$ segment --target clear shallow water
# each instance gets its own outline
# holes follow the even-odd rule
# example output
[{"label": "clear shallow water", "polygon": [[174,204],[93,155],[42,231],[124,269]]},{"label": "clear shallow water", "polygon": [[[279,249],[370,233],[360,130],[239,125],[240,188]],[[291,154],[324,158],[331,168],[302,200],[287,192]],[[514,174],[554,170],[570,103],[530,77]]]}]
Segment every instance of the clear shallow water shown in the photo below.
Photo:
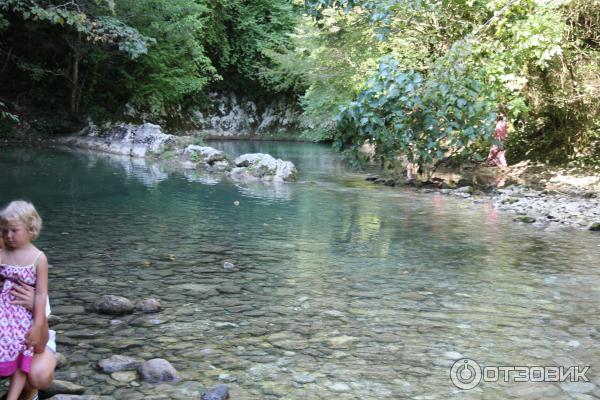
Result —
[{"label": "clear shallow water", "polygon": [[[39,244],[51,261],[50,286],[53,312],[58,318],[59,349],[70,361],[56,376],[87,386],[87,394],[105,394],[117,399],[196,399],[203,388],[226,382],[234,399],[528,398],[573,398],[600,397],[600,349],[598,345],[600,322],[600,237],[586,232],[546,232],[512,222],[512,217],[464,200],[373,186],[346,169],[330,148],[307,144],[225,142],[209,144],[233,154],[260,151],[294,161],[300,170],[300,183],[280,185],[236,185],[216,175],[174,172],[141,160],[53,149],[2,149],[0,156],[0,202],[22,196],[33,201],[46,221]],[[484,365],[591,365],[592,386],[511,383],[483,384],[471,391],[456,390],[448,378],[452,355],[455,351]],[[95,370],[95,362],[112,354],[169,359],[185,378],[177,385],[150,385],[138,380],[123,383]],[[164,309],[160,314],[108,317],[93,312],[94,301],[103,294],[119,294],[135,300],[151,297],[160,299]],[[223,270],[223,261],[231,261],[240,268],[233,272]]]}]

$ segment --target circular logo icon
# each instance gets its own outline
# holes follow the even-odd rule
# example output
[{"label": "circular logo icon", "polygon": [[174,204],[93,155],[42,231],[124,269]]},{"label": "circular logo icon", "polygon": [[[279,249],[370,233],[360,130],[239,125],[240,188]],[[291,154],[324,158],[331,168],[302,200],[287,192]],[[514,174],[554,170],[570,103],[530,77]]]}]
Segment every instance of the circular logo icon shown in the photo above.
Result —
[{"label": "circular logo icon", "polygon": [[482,374],[480,365],[475,360],[464,358],[456,361],[453,365],[450,371],[450,377],[453,384],[458,388],[464,390],[469,390],[475,388],[480,382],[482,378]]}]

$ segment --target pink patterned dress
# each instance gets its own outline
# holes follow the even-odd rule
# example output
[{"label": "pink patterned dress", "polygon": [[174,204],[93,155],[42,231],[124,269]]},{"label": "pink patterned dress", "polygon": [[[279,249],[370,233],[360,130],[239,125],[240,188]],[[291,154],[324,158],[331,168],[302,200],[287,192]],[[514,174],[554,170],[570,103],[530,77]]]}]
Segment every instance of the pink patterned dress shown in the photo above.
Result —
[{"label": "pink patterned dress", "polygon": [[26,347],[25,340],[26,336],[31,326],[33,317],[31,312],[24,307],[19,305],[14,305],[10,303],[15,298],[9,293],[15,283],[22,282],[35,287],[36,279],[36,271],[35,264],[41,252],[32,265],[22,266],[16,266],[0,264],[0,275],[4,280],[3,288],[0,294],[0,376],[10,376],[18,369],[24,372],[29,373],[33,354],[33,347]]}]

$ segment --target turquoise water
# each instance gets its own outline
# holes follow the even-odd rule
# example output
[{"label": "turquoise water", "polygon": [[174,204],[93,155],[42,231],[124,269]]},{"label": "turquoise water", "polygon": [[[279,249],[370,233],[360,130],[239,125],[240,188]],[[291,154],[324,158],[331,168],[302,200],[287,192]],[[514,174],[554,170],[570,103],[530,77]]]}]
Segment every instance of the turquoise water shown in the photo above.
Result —
[{"label": "turquoise water", "polygon": [[[117,399],[195,399],[203,389],[225,381],[234,399],[522,398],[533,390],[544,393],[543,398],[600,398],[598,330],[600,326],[600,236],[578,231],[548,232],[512,222],[512,216],[496,212],[491,206],[442,196],[366,184],[362,175],[349,171],[331,149],[321,145],[262,142],[217,142],[209,144],[233,155],[261,151],[294,162],[300,170],[299,183],[238,185],[219,175],[183,171],[128,158],[58,149],[1,149],[0,158],[0,203],[19,197],[34,201],[44,219],[44,230],[38,244],[50,259],[50,295],[60,349],[70,362],[56,376],[85,386],[88,394],[102,394]],[[486,383],[466,392],[453,387],[448,375],[457,352],[484,365],[591,365],[590,386],[513,383]],[[167,358],[185,377],[176,385],[150,385],[137,378],[100,373],[95,362],[112,354]],[[119,294],[135,301],[150,297],[159,298],[165,310],[158,314],[112,317],[96,314],[93,303],[103,294]],[[223,270],[225,260],[237,265],[234,271]]]}]

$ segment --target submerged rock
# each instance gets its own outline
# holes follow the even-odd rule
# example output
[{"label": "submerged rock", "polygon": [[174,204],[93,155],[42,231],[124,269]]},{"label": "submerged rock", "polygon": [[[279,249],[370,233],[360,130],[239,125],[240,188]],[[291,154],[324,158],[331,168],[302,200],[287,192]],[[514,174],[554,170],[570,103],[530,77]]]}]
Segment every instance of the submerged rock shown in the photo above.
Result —
[{"label": "submerged rock", "polygon": [[145,362],[138,370],[144,381],[152,383],[167,382],[177,382],[182,379],[180,375],[174,367],[165,359],[156,358]]},{"label": "submerged rock", "polygon": [[293,375],[293,381],[300,384],[304,384],[311,383],[316,381],[315,377],[309,374],[302,373],[298,373]]},{"label": "submerged rock", "polygon": [[106,359],[100,360],[98,363],[98,367],[104,372],[114,372],[135,370],[139,369],[143,362],[143,360],[137,358],[119,355],[114,355]]},{"label": "submerged rock", "polygon": [[124,297],[112,295],[105,295],[96,301],[95,305],[97,309],[100,313],[112,315],[116,315],[129,314],[133,312],[134,306],[132,302],[128,299]]},{"label": "submerged rock", "polygon": [[201,400],[225,400],[229,399],[229,391],[227,386],[225,385],[219,385],[214,388],[211,389],[206,392],[202,393],[201,398]]},{"label": "submerged rock", "polygon": [[268,154],[258,153],[246,154],[240,156],[233,161],[236,167],[232,169],[229,175],[232,179],[240,181],[257,181],[255,180],[280,182],[287,181],[295,181],[298,173],[294,164],[289,161],[284,161],[280,159],[276,159]]},{"label": "submerged rock", "polygon": [[85,387],[76,384],[71,382],[60,380],[55,379],[50,385],[49,387],[42,391],[44,397],[50,397],[59,394],[83,394],[85,391]]},{"label": "submerged rock", "polygon": [[111,378],[119,382],[123,382],[128,383],[136,380],[137,378],[137,373],[134,371],[121,371],[119,372],[115,372],[111,373]]},{"label": "submerged rock", "polygon": [[156,313],[160,311],[161,309],[161,305],[159,300],[151,298],[149,298],[138,302],[135,306],[135,309],[144,313]]}]

